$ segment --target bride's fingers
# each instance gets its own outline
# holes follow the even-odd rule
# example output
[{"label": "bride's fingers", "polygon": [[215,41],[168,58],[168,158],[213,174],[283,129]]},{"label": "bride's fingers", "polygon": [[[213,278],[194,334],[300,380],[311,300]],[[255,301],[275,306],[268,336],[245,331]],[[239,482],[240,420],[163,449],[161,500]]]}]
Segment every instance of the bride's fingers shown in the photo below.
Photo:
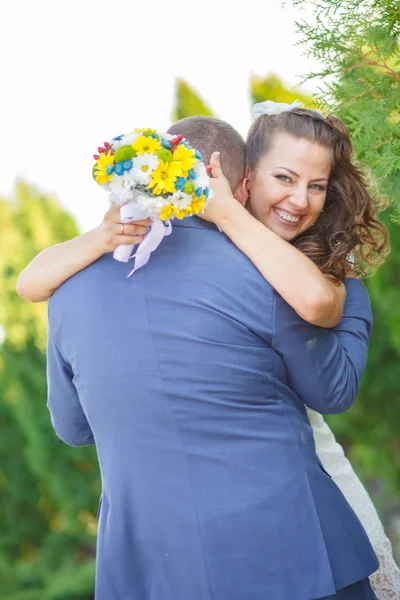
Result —
[{"label": "bride's fingers", "polygon": [[[121,205],[117,204],[112,204],[108,210],[104,217],[104,221],[119,224],[121,224],[121,218],[120,213]],[[148,218],[137,221],[131,222],[138,225],[143,225],[148,227],[152,225],[152,221],[151,218]]]},{"label": "bride's fingers", "polygon": [[148,231],[148,227],[145,225],[139,224],[144,222],[126,223],[121,223],[119,222],[114,225],[114,230],[116,234],[130,236],[141,235],[141,236],[145,235]]},{"label": "bride's fingers", "polygon": [[109,220],[111,221],[118,222],[115,220],[119,219],[120,221],[120,205],[116,204],[112,204],[107,211],[104,216],[105,221]]},{"label": "bride's fingers", "polygon": [[[152,225],[152,220],[149,218],[145,219],[136,221],[129,221],[129,223],[125,223],[126,225],[130,224],[135,225],[145,226],[146,228]],[[109,220],[113,223],[117,224],[121,224],[121,217],[119,209],[118,212],[114,212],[109,215]]]},{"label": "bride's fingers", "polygon": [[[135,225],[141,225],[146,227],[147,228],[151,226],[152,225],[152,221],[153,220],[150,218],[145,219],[136,221],[131,221],[129,222]],[[120,221],[121,220],[117,221],[120,222]]]},{"label": "bride's fingers", "polygon": [[139,244],[144,240],[145,236],[146,235],[124,235],[120,234],[120,235],[115,236],[114,240],[115,244],[115,248],[116,247],[120,245],[135,245]]},{"label": "bride's fingers", "polygon": [[211,175],[212,178],[223,178],[225,177],[221,167],[220,154],[219,152],[213,152],[210,159]]},{"label": "bride's fingers", "polygon": [[[127,223],[131,223],[135,225],[142,225],[148,227],[152,225],[152,221],[151,217],[146,219],[138,220],[130,220],[125,222]],[[116,215],[113,215],[113,221],[117,223],[121,223],[121,218],[120,214]]]}]

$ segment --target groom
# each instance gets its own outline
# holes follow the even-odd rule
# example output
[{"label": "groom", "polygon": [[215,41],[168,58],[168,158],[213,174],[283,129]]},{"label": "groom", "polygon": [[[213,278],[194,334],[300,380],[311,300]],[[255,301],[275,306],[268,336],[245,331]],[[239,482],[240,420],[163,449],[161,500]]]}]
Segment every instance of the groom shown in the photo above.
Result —
[{"label": "groom", "polygon": [[[267,283],[249,261],[214,225],[193,217],[174,223],[173,233],[154,254],[148,265],[127,279],[131,267],[107,255],[66,282],[50,299],[48,352],[49,408],[54,428],[61,439],[71,445],[96,444],[102,477],[102,491],[97,552],[96,600],[309,600],[319,598],[374,598],[372,591],[364,596],[365,580],[379,565],[359,521],[330,477],[323,471],[316,456],[312,432],[302,402],[322,412],[337,412],[354,400],[354,377],[362,371],[370,317],[358,312],[357,301],[348,296],[345,311],[356,339],[338,326],[334,332],[305,324]],[[239,134],[223,121],[198,117],[174,124],[171,133],[182,133],[208,160],[212,150],[219,149],[223,167],[235,191],[244,175],[244,143]]]}]

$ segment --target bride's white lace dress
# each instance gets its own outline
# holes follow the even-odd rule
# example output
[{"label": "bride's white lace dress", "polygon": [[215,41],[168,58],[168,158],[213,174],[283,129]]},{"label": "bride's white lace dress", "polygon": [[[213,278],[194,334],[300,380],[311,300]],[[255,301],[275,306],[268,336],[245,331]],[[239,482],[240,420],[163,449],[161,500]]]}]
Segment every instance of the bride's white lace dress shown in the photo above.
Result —
[{"label": "bride's white lace dress", "polygon": [[394,560],[390,541],[387,537],[370,497],[345,456],[342,447],[337,443],[333,434],[329,427],[325,422],[321,414],[307,408],[307,412],[314,432],[317,453],[324,467],[332,477],[361,521],[370,539],[380,563],[380,568],[370,578],[373,587],[378,600],[400,600],[400,571]]}]

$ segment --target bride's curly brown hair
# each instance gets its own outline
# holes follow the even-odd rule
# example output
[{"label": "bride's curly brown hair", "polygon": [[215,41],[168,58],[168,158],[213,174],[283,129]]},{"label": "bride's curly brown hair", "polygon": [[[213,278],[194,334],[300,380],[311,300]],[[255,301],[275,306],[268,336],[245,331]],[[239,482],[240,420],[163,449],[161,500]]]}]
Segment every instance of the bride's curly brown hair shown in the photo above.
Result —
[{"label": "bride's curly brown hair", "polygon": [[385,226],[377,220],[378,204],[372,200],[360,168],[353,162],[353,149],[348,130],[341,120],[331,115],[325,117],[314,111],[300,108],[274,115],[263,115],[254,122],[248,134],[246,145],[246,163],[250,172],[255,171],[263,157],[270,149],[274,134],[283,133],[315,142],[331,150],[332,164],[324,209],[313,226],[298,236],[292,243],[315,263],[325,275],[334,282],[339,283],[343,280],[347,271],[352,267],[361,278],[373,274],[389,251],[389,235]]}]

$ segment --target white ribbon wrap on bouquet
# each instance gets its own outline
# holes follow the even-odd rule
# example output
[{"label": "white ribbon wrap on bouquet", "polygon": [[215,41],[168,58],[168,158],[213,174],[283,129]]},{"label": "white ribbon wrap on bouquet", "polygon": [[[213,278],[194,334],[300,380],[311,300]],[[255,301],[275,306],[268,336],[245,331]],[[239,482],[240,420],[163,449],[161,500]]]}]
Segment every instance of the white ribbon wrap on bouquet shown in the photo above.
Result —
[{"label": "white ribbon wrap on bouquet", "polygon": [[148,218],[152,218],[152,225],[150,230],[144,239],[140,244],[135,254],[132,255],[134,245],[121,245],[116,248],[113,255],[115,259],[121,262],[127,262],[131,258],[135,258],[135,265],[133,270],[129,273],[128,277],[147,263],[152,252],[158,247],[165,236],[170,235],[172,228],[170,221],[163,222],[160,218],[150,215],[142,206],[133,203],[129,203],[122,206],[120,211],[122,223],[128,223],[134,221],[144,220]]}]

